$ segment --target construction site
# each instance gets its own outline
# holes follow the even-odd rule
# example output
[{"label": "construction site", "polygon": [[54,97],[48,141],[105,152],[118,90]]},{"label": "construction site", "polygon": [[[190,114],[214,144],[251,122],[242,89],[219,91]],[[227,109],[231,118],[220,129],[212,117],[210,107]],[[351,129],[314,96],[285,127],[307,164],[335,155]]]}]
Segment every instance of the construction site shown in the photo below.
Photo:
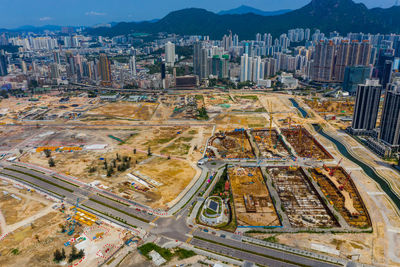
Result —
[{"label": "construction site", "polygon": [[105,224],[94,215],[80,208],[78,203],[74,206],[68,207],[61,202],[56,203],[54,199],[25,186],[3,178],[0,182],[1,195],[0,200],[0,227],[1,231],[0,240],[0,266],[56,266],[53,260],[53,255],[56,249],[64,249],[68,256],[73,245],[78,251],[82,249],[85,255],[68,263],[73,265],[79,262],[88,266],[101,263],[105,260],[97,255],[107,243],[117,248],[123,244],[125,235],[127,231]]},{"label": "construction site", "polygon": [[[149,127],[145,126],[137,127],[78,127],[58,128],[54,127],[52,131],[34,127],[36,134],[30,137],[26,136],[25,145],[22,154],[18,156],[19,161],[49,168],[49,159],[53,158],[55,166],[50,167],[60,173],[77,178],[81,181],[102,189],[106,189],[126,198],[157,208],[163,207],[168,208],[187,186],[201,174],[195,163],[200,159],[205,148],[207,138],[211,135],[211,127]],[[3,140],[11,140],[18,136],[11,135]],[[26,132],[21,131],[20,135],[25,136]]]},{"label": "construction site", "polygon": [[338,99],[338,100],[326,98],[326,99],[313,98],[311,99],[306,99],[304,100],[306,104],[322,117],[328,121],[334,126],[344,129],[351,125],[351,120],[354,110],[354,103],[355,105],[354,99],[348,98],[344,99]]},{"label": "construction site", "polygon": [[5,123],[10,123],[20,121],[25,121],[29,122],[34,121],[44,121],[77,120],[88,110],[97,106],[99,102],[97,99],[90,99],[83,95],[76,97],[64,97],[48,95],[42,95],[35,98],[24,99],[12,98],[2,100],[0,104],[0,120]]},{"label": "construction site", "polygon": [[211,137],[208,144],[206,153],[206,157],[211,158],[237,159],[240,158],[256,158],[252,147],[250,143],[248,133],[249,132],[242,128],[229,132],[220,132]]},{"label": "construction site", "polygon": [[252,130],[251,132],[253,136],[262,158],[285,158],[290,156],[289,150],[283,140],[281,135],[277,133],[276,129],[271,130]]},{"label": "construction site", "polygon": [[262,227],[280,227],[281,223],[275,208],[274,203],[271,197],[260,168],[242,167],[232,167],[227,170],[232,192],[234,205],[238,227]]},{"label": "construction site", "polygon": [[305,174],[302,168],[292,167],[285,168],[271,168],[267,169],[276,190],[282,203],[283,209],[289,220],[291,226],[295,228],[325,228],[334,227],[339,225],[311,183],[307,179]]},{"label": "construction site", "polygon": [[324,165],[324,168],[317,168],[311,169],[311,174],[314,180],[319,184],[324,195],[340,214],[351,227],[359,228],[363,229],[371,227],[371,221],[368,212],[360,195],[349,174],[342,168],[338,166],[331,166],[329,167]]},{"label": "construction site", "polygon": [[285,138],[290,144],[293,148],[299,157],[310,158],[321,160],[334,159],[327,150],[302,126],[298,127],[282,128],[281,131]]}]

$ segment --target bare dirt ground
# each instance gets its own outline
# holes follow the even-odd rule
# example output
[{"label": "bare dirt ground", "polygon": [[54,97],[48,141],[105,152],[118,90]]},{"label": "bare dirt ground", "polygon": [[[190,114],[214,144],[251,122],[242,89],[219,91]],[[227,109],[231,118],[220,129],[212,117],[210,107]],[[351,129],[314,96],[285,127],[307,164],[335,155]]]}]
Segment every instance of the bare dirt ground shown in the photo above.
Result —
[{"label": "bare dirt ground", "polygon": [[[2,256],[0,259],[0,265],[5,266],[57,266],[53,262],[53,251],[55,247],[61,247],[62,245],[68,238],[65,234],[60,233],[60,228],[58,224],[63,223],[63,217],[61,213],[57,212],[52,212],[35,221],[31,224],[20,228],[10,234],[0,242],[0,249]],[[17,250],[15,256],[12,252],[13,248]]]},{"label": "bare dirt ground", "polygon": [[149,198],[146,204],[159,208],[165,208],[165,204],[176,198],[185,188],[190,182],[196,174],[196,170],[191,165],[184,161],[179,160],[160,158],[152,158],[149,164],[137,165],[137,171],[162,183],[163,185],[159,187],[153,192],[147,196]]},{"label": "bare dirt ground", "polygon": [[215,117],[213,121],[217,124],[217,130],[225,130],[227,131],[232,130],[236,128],[261,128],[266,127],[267,123],[267,121],[263,115],[259,114],[247,114],[249,115],[241,114],[231,114],[227,113],[229,114],[221,114],[216,117]]},{"label": "bare dirt ground", "polygon": [[[32,200],[33,199],[28,199],[19,194],[8,192],[6,188],[0,187],[1,190],[3,191],[0,196],[0,209],[5,218],[6,224],[11,225],[31,216],[46,207],[46,205],[38,201]],[[22,200],[18,200],[10,195],[12,194]],[[9,193],[5,195],[4,192]]]},{"label": "bare dirt ground", "polygon": [[[63,140],[67,142],[76,141],[83,144],[106,144],[107,148],[99,150],[85,150],[70,152],[52,152],[51,156],[55,161],[56,165],[54,169],[58,172],[73,176],[87,183],[97,181],[114,192],[128,198],[143,202],[154,207],[161,207],[172,201],[191,182],[193,178],[198,177],[200,173],[196,165],[197,161],[201,158],[207,138],[211,135],[211,127],[199,127],[124,127],[91,128],[77,127],[71,130],[56,131],[37,141],[32,141],[33,144],[49,145],[54,144],[62,145]],[[137,171],[161,183],[162,187],[145,192],[136,190],[130,186],[128,175]],[[33,150],[24,154],[20,160],[29,163],[49,168],[48,159],[44,153]],[[105,161],[109,166],[116,158],[118,153],[119,158],[129,157],[130,167],[126,170],[117,172],[117,167],[123,163],[117,160],[114,169],[114,173],[107,178],[107,170],[104,166]],[[149,148],[152,156],[148,156]]]},{"label": "bare dirt ground", "polygon": [[122,119],[143,120],[149,120],[153,114],[158,104],[152,103],[134,103],[122,101],[115,103],[111,103],[105,104],[97,108],[93,109],[89,111],[84,114],[90,119],[94,119],[97,117],[100,119],[107,119],[118,118]]}]

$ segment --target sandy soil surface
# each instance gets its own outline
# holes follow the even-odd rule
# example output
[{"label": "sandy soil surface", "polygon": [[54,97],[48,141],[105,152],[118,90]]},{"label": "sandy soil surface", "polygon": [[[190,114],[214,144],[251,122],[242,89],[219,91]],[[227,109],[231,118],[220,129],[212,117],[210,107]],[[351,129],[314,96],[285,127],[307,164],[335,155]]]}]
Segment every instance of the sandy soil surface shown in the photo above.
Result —
[{"label": "sandy soil surface", "polygon": [[110,118],[117,118],[139,120],[149,120],[152,116],[158,104],[154,103],[134,103],[122,101],[115,103],[108,103],[101,106],[97,108],[92,109],[85,114],[89,119],[93,119],[99,116],[99,119]]},{"label": "sandy soil surface", "polygon": [[[9,192],[7,195],[1,194],[0,197],[0,209],[4,215],[5,219],[7,225],[11,225],[31,216],[47,206],[40,202],[30,199],[25,198],[21,195]],[[17,197],[21,199],[21,200],[12,197],[11,194],[13,194]],[[8,190],[2,190],[4,192]]]}]

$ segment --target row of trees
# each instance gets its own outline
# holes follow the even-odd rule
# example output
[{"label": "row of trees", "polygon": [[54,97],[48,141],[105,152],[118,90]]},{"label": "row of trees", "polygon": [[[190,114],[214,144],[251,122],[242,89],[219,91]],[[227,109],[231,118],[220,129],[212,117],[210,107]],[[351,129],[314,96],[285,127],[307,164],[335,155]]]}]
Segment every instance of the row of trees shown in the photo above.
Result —
[{"label": "row of trees", "polygon": [[[80,259],[84,257],[85,255],[84,250],[82,249],[78,251],[74,245],[72,245],[72,249],[70,254],[69,255],[68,262],[70,263],[77,259]],[[53,261],[57,263],[58,263],[66,259],[66,254],[64,249],[63,247],[61,251],[57,249],[56,250],[54,253],[54,256]]]}]

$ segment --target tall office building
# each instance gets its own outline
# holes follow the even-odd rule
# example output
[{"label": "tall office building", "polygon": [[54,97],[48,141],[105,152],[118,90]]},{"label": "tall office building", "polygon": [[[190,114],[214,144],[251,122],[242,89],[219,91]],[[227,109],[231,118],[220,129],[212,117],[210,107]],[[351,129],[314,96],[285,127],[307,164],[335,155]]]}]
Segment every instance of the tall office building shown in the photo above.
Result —
[{"label": "tall office building", "polygon": [[398,147],[400,143],[400,82],[396,82],[387,86],[382,113],[380,128],[380,139],[386,144],[392,147]]},{"label": "tall office building", "polygon": [[366,80],[365,84],[359,84],[357,90],[352,123],[351,130],[353,134],[367,134],[371,132],[376,126],[377,117],[379,108],[380,99],[382,88],[383,87],[379,84],[379,80]]},{"label": "tall office building", "polygon": [[171,43],[172,42],[167,42],[165,46],[165,59],[166,63],[168,66],[173,67],[175,62],[175,44]]},{"label": "tall office building", "polygon": [[371,76],[371,67],[367,66],[350,66],[346,67],[345,72],[343,83],[343,90],[347,91],[348,92],[352,95],[356,94],[357,88],[359,84],[364,84],[368,78],[369,80]]},{"label": "tall office building", "polygon": [[0,76],[6,76],[8,73],[7,69],[8,65],[7,58],[4,52],[5,51],[0,51]]},{"label": "tall office building", "polygon": [[101,52],[99,59],[99,70],[101,78],[101,84],[104,86],[111,86],[112,81],[111,72],[111,65],[109,60],[106,54],[102,53]]},{"label": "tall office building", "polygon": [[326,42],[321,41],[316,45],[313,65],[312,68],[312,80],[320,82],[329,82],[333,81],[334,59],[336,46],[332,41]]}]

